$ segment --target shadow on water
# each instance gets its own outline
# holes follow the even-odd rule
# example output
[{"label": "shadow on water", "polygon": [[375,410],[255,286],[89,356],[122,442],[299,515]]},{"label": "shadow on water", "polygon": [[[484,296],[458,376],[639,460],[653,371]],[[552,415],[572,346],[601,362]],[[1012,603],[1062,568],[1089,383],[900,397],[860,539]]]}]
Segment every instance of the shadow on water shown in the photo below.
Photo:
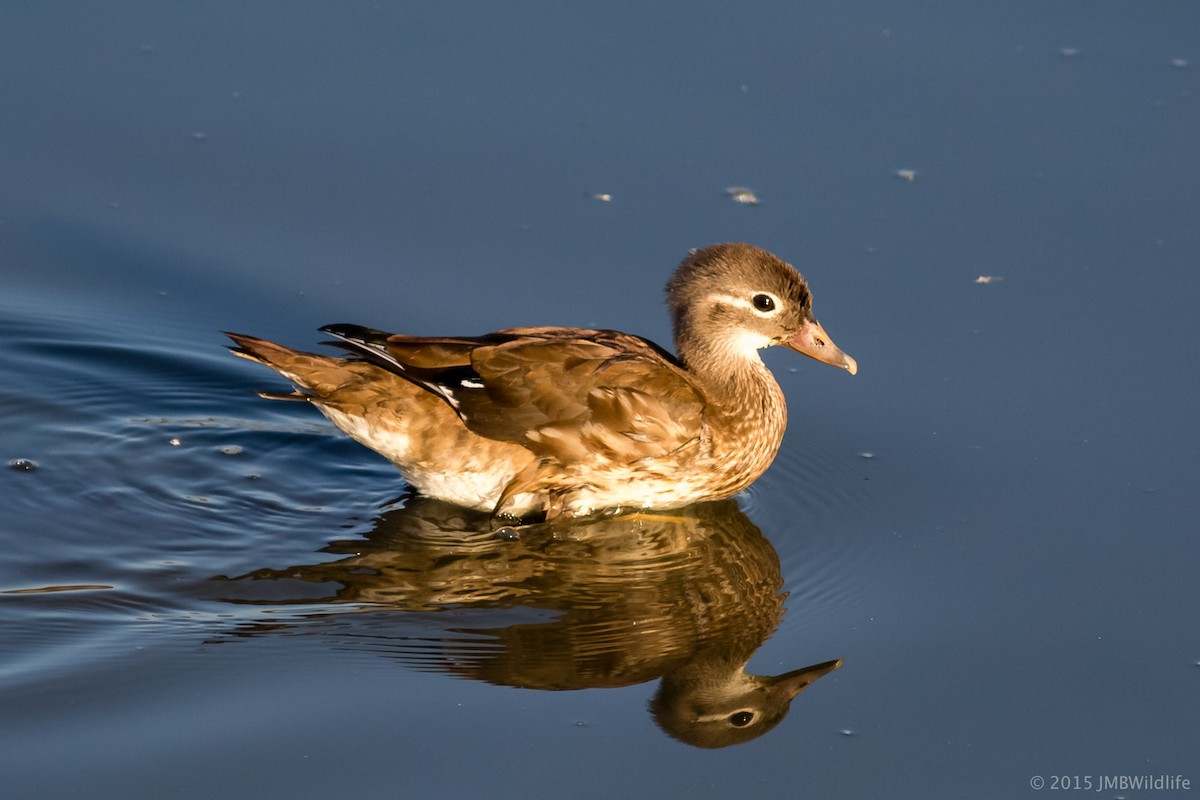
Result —
[{"label": "shadow on water", "polygon": [[[332,542],[325,550],[337,560],[282,569],[260,569],[235,578],[218,578],[222,601],[255,605],[347,604],[378,622],[380,612],[409,612],[405,618],[389,613],[386,627],[351,625],[345,639],[352,646],[382,653],[408,666],[500,685],[543,690],[561,690],[628,686],[662,679],[649,708],[658,725],[672,737],[697,747],[722,747],[755,739],[775,727],[788,713],[792,700],[815,680],[842,665],[840,660],[826,661],[775,676],[749,675],[745,665],[778,626],[785,598],[776,550],[732,501],[697,505],[668,514],[644,514],[526,527],[514,541],[492,533],[487,516],[436,501],[416,498],[384,515],[367,538]],[[228,635],[255,637],[335,617],[361,620],[363,614],[338,614],[325,606],[323,612],[283,621],[248,623]],[[430,611],[486,608],[511,624],[466,627],[438,623],[429,631]],[[535,621],[511,622],[512,610],[535,614]]]}]

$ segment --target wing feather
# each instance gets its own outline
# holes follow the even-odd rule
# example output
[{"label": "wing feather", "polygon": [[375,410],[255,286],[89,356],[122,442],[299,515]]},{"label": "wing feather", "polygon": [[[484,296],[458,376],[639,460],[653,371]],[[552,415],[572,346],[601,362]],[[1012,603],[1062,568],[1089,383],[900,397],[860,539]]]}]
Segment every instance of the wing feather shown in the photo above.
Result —
[{"label": "wing feather", "polygon": [[488,438],[520,444],[536,454],[567,464],[599,459],[625,464],[665,455],[701,441],[705,429],[703,393],[672,356],[646,339],[613,331],[545,327],[509,329],[478,338],[429,338],[387,334],[358,326],[340,325],[322,329],[340,338],[341,345],[444,398],[472,432]]}]

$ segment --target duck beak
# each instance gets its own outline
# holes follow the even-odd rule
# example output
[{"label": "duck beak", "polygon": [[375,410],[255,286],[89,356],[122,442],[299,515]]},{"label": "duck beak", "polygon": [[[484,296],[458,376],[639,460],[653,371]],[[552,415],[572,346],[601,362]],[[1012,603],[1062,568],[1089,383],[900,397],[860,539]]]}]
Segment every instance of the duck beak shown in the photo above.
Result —
[{"label": "duck beak", "polygon": [[840,658],[835,660],[813,665],[781,675],[765,679],[767,683],[776,693],[786,696],[788,700],[792,699],[819,678],[839,668],[843,662]]},{"label": "duck beak", "polygon": [[814,319],[809,319],[802,326],[799,331],[784,343],[787,347],[824,363],[845,369],[853,376],[857,371],[857,362],[835,345],[818,322]]}]

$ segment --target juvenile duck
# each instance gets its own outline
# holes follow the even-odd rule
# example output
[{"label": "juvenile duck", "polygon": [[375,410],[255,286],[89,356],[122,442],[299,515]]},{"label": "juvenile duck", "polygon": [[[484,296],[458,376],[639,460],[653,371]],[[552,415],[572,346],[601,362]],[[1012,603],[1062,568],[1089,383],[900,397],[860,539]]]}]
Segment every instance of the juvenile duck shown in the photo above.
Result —
[{"label": "juvenile duck", "polygon": [[678,356],[673,356],[647,339],[615,331],[552,327],[513,328],[479,337],[416,337],[342,324],[321,328],[355,357],[337,358],[297,351],[250,336],[229,333],[236,354],[271,367],[300,388],[292,394],[263,393],[264,397],[310,402],[348,435],[394,462],[412,487],[423,494],[508,519],[642,509],[666,509],[728,497],[750,486],[774,460],[786,427],[786,398],[756,351],[778,344],[856,374],[856,361],[836,347],[812,315],[808,284],[792,266],[762,249],[740,242],[694,249],[674,272],[666,287]]}]

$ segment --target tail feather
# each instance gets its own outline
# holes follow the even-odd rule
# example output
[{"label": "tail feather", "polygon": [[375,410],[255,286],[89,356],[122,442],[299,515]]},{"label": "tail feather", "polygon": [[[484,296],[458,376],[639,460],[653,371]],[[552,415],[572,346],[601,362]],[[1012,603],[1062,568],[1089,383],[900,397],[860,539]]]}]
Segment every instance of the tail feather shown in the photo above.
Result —
[{"label": "tail feather", "polygon": [[272,400],[297,402],[310,402],[314,399],[311,395],[297,391],[291,392],[279,392],[261,391],[256,394],[263,399]]},{"label": "tail feather", "polygon": [[387,344],[390,334],[366,327],[349,324],[336,324],[320,327],[319,331],[336,337],[336,341],[326,342],[378,366],[404,376],[408,371],[406,365],[398,360],[388,349]]},{"label": "tail feather", "polygon": [[277,368],[275,365],[283,354],[295,352],[274,343],[252,336],[227,331],[223,333],[237,345],[227,348],[235,355],[270,367]]},{"label": "tail feather", "polygon": [[225,333],[236,344],[228,349],[235,355],[259,363],[274,370],[297,386],[300,391],[288,392],[267,391],[258,393],[266,399],[311,402],[320,400],[346,383],[347,379],[353,377],[344,368],[345,360],[291,349],[259,338],[230,332]]}]

